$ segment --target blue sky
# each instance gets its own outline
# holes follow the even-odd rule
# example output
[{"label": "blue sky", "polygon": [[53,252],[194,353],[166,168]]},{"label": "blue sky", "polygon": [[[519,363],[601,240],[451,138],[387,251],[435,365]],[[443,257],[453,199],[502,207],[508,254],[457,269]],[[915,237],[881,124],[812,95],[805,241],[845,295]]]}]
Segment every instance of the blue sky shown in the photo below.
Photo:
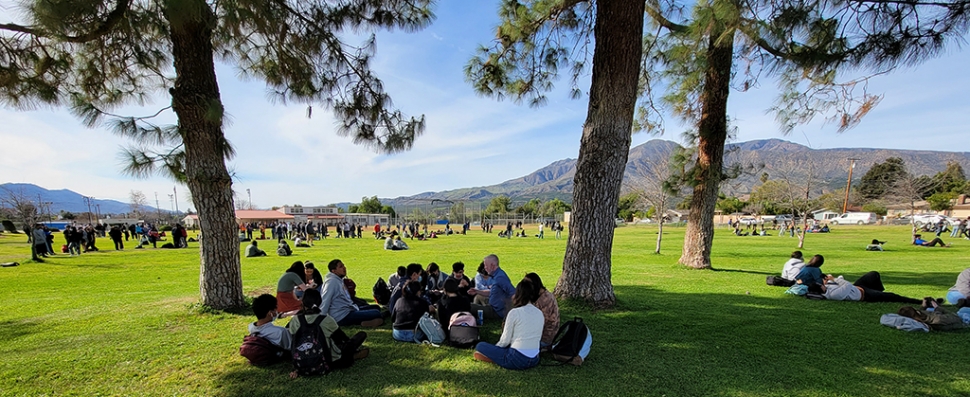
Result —
[{"label": "blue sky", "polygon": [[[390,156],[377,154],[336,135],[332,117],[318,106],[308,120],[305,106],[285,106],[269,101],[261,81],[241,81],[231,65],[220,65],[217,71],[223,100],[232,120],[224,131],[238,152],[230,164],[235,176],[234,189],[244,197],[249,188],[256,207],[290,204],[317,205],[346,201],[359,201],[362,196],[391,197],[458,188],[491,185],[522,176],[557,160],[577,157],[588,98],[572,100],[567,96],[568,80],[562,78],[546,105],[538,109],[478,96],[464,80],[463,68],[478,46],[492,39],[497,21],[497,1],[441,1],[436,8],[437,19],[430,27],[417,33],[379,32],[374,66],[397,107],[409,115],[425,115],[428,126],[411,151]],[[731,91],[729,113],[738,128],[738,141],[779,137],[817,148],[860,147],[954,151],[970,151],[965,132],[970,122],[970,109],[965,100],[969,85],[963,70],[970,60],[968,53],[955,48],[934,61],[872,80],[869,90],[886,96],[858,127],[839,135],[834,125],[818,122],[803,126],[787,137],[781,135],[772,115],[765,113],[778,93],[772,81],[763,79],[759,88],[746,92]],[[29,182],[51,189],[67,188],[89,196],[127,201],[129,190],[142,190],[151,199],[157,191],[165,209],[174,184],[162,178],[136,179],[120,174],[118,153],[124,142],[105,129],[87,129],[63,109],[20,111],[0,108],[0,182]],[[124,109],[132,115],[150,114],[165,106],[168,98],[159,96],[151,106]],[[684,127],[671,120],[663,138],[678,141]],[[656,137],[641,133],[633,135],[634,146]],[[0,21],[10,21],[11,9],[0,9]]]}]

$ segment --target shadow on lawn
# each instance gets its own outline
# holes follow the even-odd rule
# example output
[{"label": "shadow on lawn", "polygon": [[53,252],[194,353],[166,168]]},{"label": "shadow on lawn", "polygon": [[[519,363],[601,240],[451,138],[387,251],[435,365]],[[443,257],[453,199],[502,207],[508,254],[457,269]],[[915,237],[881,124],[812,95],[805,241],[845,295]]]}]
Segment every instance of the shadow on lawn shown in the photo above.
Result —
[{"label": "shadow on lawn", "polygon": [[[969,391],[965,370],[942,357],[964,357],[966,333],[909,334],[878,325],[881,313],[894,312],[899,305],[817,301],[785,296],[771,297],[748,295],[672,293],[643,286],[616,286],[618,304],[614,310],[596,312],[563,310],[561,319],[584,318],[593,335],[592,351],[583,367],[544,366],[525,371],[509,371],[471,360],[471,351],[404,344],[392,341],[388,325],[369,332],[370,357],[349,368],[325,376],[288,381],[288,365],[265,368],[251,367],[236,355],[216,380],[222,395],[233,396],[318,394],[357,395],[643,395],[691,396],[747,395],[966,395]],[[494,324],[485,339],[494,343],[500,334]],[[234,346],[226,352],[235,355]]]},{"label": "shadow on lawn", "polygon": [[0,321],[0,334],[5,342],[15,341],[20,338],[31,335],[37,331],[39,327],[43,326],[43,323],[35,318],[20,318],[20,319]]}]

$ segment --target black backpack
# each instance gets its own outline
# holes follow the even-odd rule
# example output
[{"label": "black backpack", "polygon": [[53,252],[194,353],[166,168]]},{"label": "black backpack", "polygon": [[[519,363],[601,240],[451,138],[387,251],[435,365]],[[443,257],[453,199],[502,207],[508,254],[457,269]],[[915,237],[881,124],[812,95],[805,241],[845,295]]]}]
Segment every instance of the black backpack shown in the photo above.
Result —
[{"label": "black backpack", "polygon": [[590,349],[592,338],[589,330],[581,318],[575,316],[574,320],[569,321],[562,325],[554,338],[552,346],[550,350],[554,358],[558,361],[575,365],[581,365],[587,356]]},{"label": "black backpack", "polygon": [[286,355],[284,350],[266,339],[256,334],[252,334],[244,337],[243,342],[240,348],[240,355],[247,358],[252,365],[261,366],[271,365],[286,359]]},{"label": "black backpack", "polygon": [[377,303],[381,305],[387,305],[389,302],[391,296],[391,292],[383,278],[379,278],[372,289],[374,298]]},{"label": "black backpack", "polygon": [[300,327],[297,331],[292,342],[292,359],[296,372],[302,376],[324,374],[330,373],[332,367],[332,358],[328,341],[323,331],[320,327],[320,324],[326,316],[321,314],[311,323],[307,323],[305,315],[301,314],[296,317],[300,323]]},{"label": "black backpack", "polygon": [[795,281],[788,280],[781,277],[772,275],[766,277],[766,284],[772,286],[790,287],[794,285]]}]

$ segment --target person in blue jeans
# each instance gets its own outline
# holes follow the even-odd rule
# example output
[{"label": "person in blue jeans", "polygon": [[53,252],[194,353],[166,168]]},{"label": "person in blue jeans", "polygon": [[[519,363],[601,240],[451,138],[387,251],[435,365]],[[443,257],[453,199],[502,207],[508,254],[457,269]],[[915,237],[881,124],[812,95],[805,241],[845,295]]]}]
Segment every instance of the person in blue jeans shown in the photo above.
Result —
[{"label": "person in blue jeans", "polygon": [[955,285],[949,289],[946,296],[946,300],[950,303],[959,307],[969,306],[966,301],[967,297],[970,296],[970,267],[962,271],[958,276]]},{"label": "person in blue jeans", "polygon": [[321,313],[331,316],[340,326],[359,325],[367,327],[376,327],[383,324],[383,319],[380,310],[372,309],[359,309],[353,302],[344,284],[343,279],[347,274],[347,269],[340,259],[334,259],[328,265],[328,272],[324,279],[322,294],[322,302],[319,308]]},{"label": "person in blue jeans", "polygon": [[539,362],[540,342],[543,330],[544,320],[542,312],[533,304],[536,295],[533,284],[528,280],[522,280],[517,285],[512,300],[512,309],[508,312],[501,337],[497,344],[483,342],[477,343],[473,357],[477,360],[496,364],[503,368],[517,370],[523,370],[537,366]]}]

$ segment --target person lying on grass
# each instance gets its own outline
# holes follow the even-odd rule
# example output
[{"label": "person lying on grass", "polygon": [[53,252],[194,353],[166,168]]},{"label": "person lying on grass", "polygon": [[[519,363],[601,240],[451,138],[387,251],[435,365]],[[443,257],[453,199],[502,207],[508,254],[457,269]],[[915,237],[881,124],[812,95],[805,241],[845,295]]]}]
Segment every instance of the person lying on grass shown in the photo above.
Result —
[{"label": "person lying on grass", "polygon": [[476,360],[493,363],[507,369],[523,370],[537,366],[539,362],[540,342],[543,330],[544,318],[540,309],[533,305],[536,295],[532,282],[528,280],[522,280],[517,285],[512,300],[512,308],[507,314],[501,337],[497,344],[481,342],[476,345],[473,356]]},{"label": "person lying on grass", "polygon": [[[302,305],[302,310],[288,323],[287,328],[291,336],[296,335],[301,326],[301,319],[307,324],[311,324],[320,316],[325,316],[319,324],[324,336],[331,355],[331,369],[347,368],[353,365],[355,360],[364,358],[370,353],[368,348],[359,349],[368,336],[365,332],[359,332],[349,339],[333,318],[320,312],[321,294],[315,289],[305,290]],[[307,346],[292,345],[292,349],[294,352]],[[297,378],[299,375],[296,370],[290,373],[290,378]]]},{"label": "person lying on grass", "polygon": [[917,299],[905,297],[891,292],[886,292],[881,280],[879,273],[875,271],[870,271],[851,284],[841,276],[837,278],[827,274],[821,287],[826,299],[831,300],[859,301],[870,302],[895,302],[917,304],[922,302]]},{"label": "person lying on grass", "polygon": [[901,307],[898,311],[899,315],[910,318],[925,324],[932,330],[937,331],[948,331],[961,330],[967,327],[967,325],[962,317],[957,314],[946,311],[943,307],[939,306],[939,302],[929,297],[924,299],[920,309],[908,306]]},{"label": "person lying on grass", "polygon": [[949,247],[950,245],[944,243],[939,237],[935,237],[933,240],[929,241],[924,240],[921,238],[921,234],[915,234],[914,237],[913,244],[919,246],[932,247],[938,245],[942,247]]}]

